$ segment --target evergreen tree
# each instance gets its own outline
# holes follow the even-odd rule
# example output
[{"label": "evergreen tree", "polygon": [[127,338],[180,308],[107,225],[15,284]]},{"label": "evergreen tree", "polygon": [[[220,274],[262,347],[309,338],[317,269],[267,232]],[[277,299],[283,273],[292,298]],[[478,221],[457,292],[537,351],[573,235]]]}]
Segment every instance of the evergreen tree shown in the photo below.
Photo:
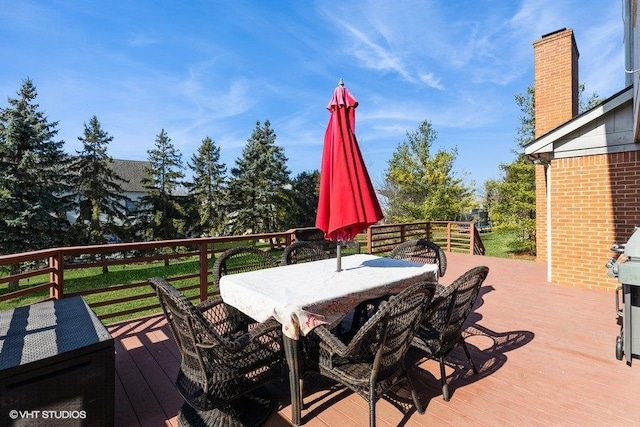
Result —
[{"label": "evergreen tree", "polygon": [[184,230],[184,210],[176,198],[176,191],[180,188],[181,181],[184,177],[181,153],[173,145],[166,132],[163,128],[156,137],[154,149],[148,151],[150,166],[147,171],[150,176],[141,181],[147,193],[141,200],[140,211],[147,213],[147,223],[144,232],[145,237],[150,240],[163,240],[177,238]]},{"label": "evergreen tree", "polygon": [[68,168],[69,158],[63,151],[64,141],[55,141],[58,122],[50,122],[34,101],[37,96],[36,88],[30,79],[26,79],[17,93],[19,97],[7,99],[10,107],[0,110],[0,236],[3,254],[17,253],[61,245],[69,225],[65,215],[73,209],[72,199],[69,197],[71,178]]},{"label": "evergreen tree", "polygon": [[77,138],[83,143],[83,150],[79,152],[71,167],[71,171],[75,173],[76,177],[74,185],[76,200],[80,208],[78,217],[72,228],[73,243],[81,245],[90,244],[101,244],[106,242],[105,235],[114,235],[123,238],[121,231],[122,225],[126,220],[126,202],[131,200],[124,195],[124,191],[119,183],[127,182],[112,170],[112,159],[107,153],[107,146],[114,138],[103,130],[98,119],[95,115],[90,118],[89,124],[85,123],[83,136]]},{"label": "evergreen tree", "polygon": [[386,201],[386,216],[393,222],[400,222],[434,220],[452,220],[468,209],[472,202],[471,198],[472,192],[464,183],[462,178],[457,177],[453,170],[453,164],[457,155],[456,148],[449,151],[441,149],[432,154],[432,146],[438,134],[429,121],[425,119],[415,132],[407,132],[405,141],[399,144],[388,162],[384,185],[380,192]]},{"label": "evergreen tree", "polygon": [[318,169],[310,172],[300,172],[291,182],[291,186],[287,193],[288,195],[289,205],[284,219],[285,229],[307,227],[313,227],[315,224],[318,202],[319,192],[319,179],[320,175]]},{"label": "evergreen tree", "polygon": [[282,210],[286,208],[285,187],[289,180],[289,171],[286,166],[287,159],[282,148],[275,145],[276,135],[270,126],[268,119],[262,127],[259,120],[242,153],[242,157],[236,160],[236,166],[231,169],[231,179],[229,184],[231,225],[233,233],[238,234],[250,230],[254,233],[260,233],[276,231],[281,227]]},{"label": "evergreen tree", "polygon": [[225,218],[225,212],[227,207],[226,184],[226,165],[220,162],[220,148],[207,136],[202,142],[197,153],[192,156],[191,161],[188,165],[193,172],[193,182],[187,185],[194,202],[194,206],[197,213],[198,223],[196,227],[199,235],[215,236],[224,232]]}]

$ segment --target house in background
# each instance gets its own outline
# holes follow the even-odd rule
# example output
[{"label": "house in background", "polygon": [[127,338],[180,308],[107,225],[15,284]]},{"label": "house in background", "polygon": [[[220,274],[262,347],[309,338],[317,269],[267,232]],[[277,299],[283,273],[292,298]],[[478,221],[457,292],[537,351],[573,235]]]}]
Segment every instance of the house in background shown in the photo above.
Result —
[{"label": "house in background", "polygon": [[[148,171],[151,166],[150,162],[146,161],[124,160],[112,159],[112,169],[116,175],[124,179],[127,182],[116,182],[123,188],[123,194],[131,200],[126,202],[125,206],[130,215],[134,215],[139,207],[137,203],[146,193],[142,180],[149,177]],[[71,225],[76,221],[79,215],[79,211],[71,211],[67,213],[67,219]]]},{"label": "house in background", "polygon": [[536,139],[525,148],[525,152],[536,164],[536,240],[538,260],[547,263],[547,280],[555,284],[612,290],[618,285],[617,279],[607,278],[605,264],[613,255],[610,247],[615,243],[624,243],[640,223],[640,103],[639,82],[640,55],[635,46],[640,46],[640,33],[636,26],[638,15],[637,0],[625,0],[623,4],[625,20],[625,64],[621,64],[619,72],[627,74],[627,87],[607,99],[595,108],[578,115],[578,51],[572,30],[564,29],[546,35],[534,42]]},{"label": "house in background", "polygon": [[125,195],[132,201],[126,204],[128,212],[135,212],[137,208],[136,202],[146,195],[146,191],[142,183],[142,180],[150,177],[148,172],[151,168],[151,163],[147,161],[123,160],[117,159],[113,159],[112,164],[112,169],[116,175],[128,182],[121,182],[119,183],[123,190]]}]

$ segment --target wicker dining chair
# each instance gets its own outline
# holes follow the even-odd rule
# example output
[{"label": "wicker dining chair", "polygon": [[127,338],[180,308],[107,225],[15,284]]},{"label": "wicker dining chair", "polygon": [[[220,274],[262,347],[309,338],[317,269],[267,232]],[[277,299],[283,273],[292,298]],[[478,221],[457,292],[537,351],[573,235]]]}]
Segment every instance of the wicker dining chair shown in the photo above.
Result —
[{"label": "wicker dining chair", "polygon": [[266,252],[258,248],[251,246],[241,246],[225,250],[216,261],[213,268],[213,276],[215,288],[219,289],[219,282],[221,277],[227,274],[252,271],[273,267],[279,265],[278,260]]},{"label": "wicker dining chair", "polygon": [[456,346],[462,346],[474,374],[478,373],[462,334],[464,323],[472,311],[481,286],[488,274],[489,268],[485,266],[479,266],[471,269],[463,274],[447,286],[438,285],[437,294],[426,311],[424,319],[421,323],[412,345],[422,351],[427,357],[439,360],[443,400],[449,401],[449,393],[445,371],[445,358]]},{"label": "wicker dining chair", "polygon": [[[430,241],[423,239],[406,241],[396,246],[388,255],[389,258],[400,259],[423,264],[437,264],[438,268],[438,277],[442,277],[445,273],[447,264],[445,253],[438,245]],[[342,336],[352,336],[378,308],[381,303],[389,297],[381,297],[362,302],[355,308],[350,328],[342,331]]]},{"label": "wicker dining chair", "polygon": [[437,264],[439,277],[444,276],[447,268],[447,261],[445,252],[436,244],[426,239],[418,239],[414,240],[406,241],[396,246],[388,255],[389,258],[401,259],[424,264]]},{"label": "wicker dining chair", "polygon": [[379,308],[348,343],[344,342],[324,325],[315,328],[305,342],[307,371],[315,372],[339,382],[369,401],[370,426],[375,426],[376,421],[375,410],[376,402],[393,386],[401,380],[407,381],[416,409],[420,413],[424,413],[424,408],[420,402],[405,366],[405,356],[415,335],[424,311],[435,293],[435,285],[424,282],[410,287],[381,304]]},{"label": "wicker dining chair", "polygon": [[292,243],[285,248],[281,258],[281,265],[287,265],[319,260],[326,259],[329,257],[328,253],[320,246],[310,241],[298,241]]},{"label": "wicker dining chair", "polygon": [[253,320],[217,298],[194,305],[179,291],[164,279],[155,277],[149,281],[156,293],[181,355],[181,364],[175,384],[176,388],[185,401],[178,418],[180,425],[261,425],[274,408],[268,393],[262,386],[276,379],[282,379],[285,369],[281,330],[281,324],[271,319],[248,328],[248,324],[253,324]]}]

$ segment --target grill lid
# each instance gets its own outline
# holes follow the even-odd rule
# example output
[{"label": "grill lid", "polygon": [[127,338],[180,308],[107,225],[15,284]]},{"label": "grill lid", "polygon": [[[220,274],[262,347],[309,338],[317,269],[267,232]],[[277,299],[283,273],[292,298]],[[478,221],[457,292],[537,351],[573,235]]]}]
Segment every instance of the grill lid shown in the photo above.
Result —
[{"label": "grill lid", "polygon": [[634,232],[627,242],[624,249],[624,253],[628,258],[637,260],[640,259],[640,228],[636,227]]}]

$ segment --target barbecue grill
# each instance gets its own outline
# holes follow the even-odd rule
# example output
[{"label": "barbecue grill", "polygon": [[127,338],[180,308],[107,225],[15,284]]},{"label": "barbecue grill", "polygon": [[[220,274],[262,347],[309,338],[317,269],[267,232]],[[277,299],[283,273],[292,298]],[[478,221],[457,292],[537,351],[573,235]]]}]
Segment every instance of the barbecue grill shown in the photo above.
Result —
[{"label": "barbecue grill", "polygon": [[616,309],[618,317],[621,318],[621,329],[620,334],[616,339],[616,358],[621,361],[624,355],[628,364],[631,364],[632,357],[640,357],[640,228],[636,227],[634,232],[625,245],[614,245],[611,249],[619,255],[607,263],[609,269],[608,274],[617,278],[621,285],[616,290]]}]

